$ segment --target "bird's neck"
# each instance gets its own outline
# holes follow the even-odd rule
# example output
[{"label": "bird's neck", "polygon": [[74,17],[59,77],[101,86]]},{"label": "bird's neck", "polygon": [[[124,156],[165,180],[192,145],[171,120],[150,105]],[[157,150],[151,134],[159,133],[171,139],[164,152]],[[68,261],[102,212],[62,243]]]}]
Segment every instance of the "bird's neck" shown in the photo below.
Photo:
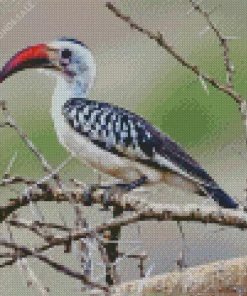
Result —
[{"label": "bird's neck", "polygon": [[57,79],[57,83],[54,94],[54,99],[55,99],[63,104],[69,99],[72,98],[87,98],[89,90],[88,83],[81,77],[75,76],[71,81],[63,79],[62,77],[58,77]]},{"label": "bird's neck", "polygon": [[74,61],[67,70],[68,70],[67,74],[69,74],[69,70],[72,73],[76,73],[76,75],[72,77],[68,77],[69,75],[57,75],[57,83],[53,97],[52,104],[52,114],[54,121],[58,117],[62,116],[62,108],[66,101],[72,98],[77,98],[86,99],[88,96],[88,94],[93,85],[96,72],[96,67],[92,57],[87,51],[82,58],[81,56],[80,59]]},{"label": "bird's neck", "polygon": [[[71,98],[78,98],[87,99],[89,91],[93,85],[96,72],[96,67],[90,52],[86,51],[80,58],[74,60],[74,61],[66,70],[66,77],[64,74],[60,76],[59,74],[57,77],[57,83],[55,91],[53,98],[53,107],[56,109],[55,112],[59,112],[58,109],[62,110],[61,109],[65,102]],[[69,77],[69,72],[73,73],[73,77]]]},{"label": "bird's neck", "polygon": [[72,98],[79,98],[86,99],[88,95],[89,89],[88,85],[83,78],[84,77],[75,77],[74,76],[73,81],[67,81],[61,77],[57,77],[57,83],[54,94],[53,93],[52,106],[52,116],[54,120],[62,115],[62,111],[61,113],[62,108],[66,101]]}]

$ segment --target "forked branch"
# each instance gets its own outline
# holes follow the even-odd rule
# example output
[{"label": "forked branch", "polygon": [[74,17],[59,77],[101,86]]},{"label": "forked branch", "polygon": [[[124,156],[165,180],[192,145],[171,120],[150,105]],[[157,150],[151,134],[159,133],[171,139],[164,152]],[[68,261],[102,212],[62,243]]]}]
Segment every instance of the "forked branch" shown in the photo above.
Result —
[{"label": "forked branch", "polygon": [[216,27],[210,19],[210,14],[201,9],[200,5],[191,0],[190,1],[192,4],[194,9],[198,10],[206,19],[209,25],[214,31],[219,39],[221,44],[224,49],[224,61],[225,67],[227,71],[228,81],[227,85],[219,81],[215,78],[209,76],[201,71],[198,66],[192,64],[188,61],[181,55],[177,53],[173,47],[168,43],[161,32],[155,33],[145,28],[134,21],[128,16],[122,13],[120,9],[119,9],[110,2],[106,2],[106,7],[111,11],[119,18],[125,22],[133,29],[145,35],[156,42],[160,46],[163,48],[179,62],[183,66],[194,72],[197,76],[206,81],[219,90],[230,96],[240,106],[243,104],[244,100],[241,95],[236,92],[233,88],[232,81],[232,76],[233,72],[230,65],[229,56],[229,50],[227,40],[223,35]]}]

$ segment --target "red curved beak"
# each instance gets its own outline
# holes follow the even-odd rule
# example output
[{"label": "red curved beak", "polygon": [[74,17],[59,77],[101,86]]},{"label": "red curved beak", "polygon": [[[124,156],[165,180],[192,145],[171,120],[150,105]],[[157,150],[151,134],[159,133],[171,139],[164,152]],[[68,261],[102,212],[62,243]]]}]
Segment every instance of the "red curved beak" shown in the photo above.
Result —
[{"label": "red curved beak", "polygon": [[5,64],[0,73],[0,83],[1,83],[7,78],[13,74],[19,71],[23,70],[27,68],[42,68],[53,67],[53,64],[50,58],[49,53],[49,49],[47,45],[48,44],[39,44],[34,46],[30,46],[20,51],[16,54]]}]

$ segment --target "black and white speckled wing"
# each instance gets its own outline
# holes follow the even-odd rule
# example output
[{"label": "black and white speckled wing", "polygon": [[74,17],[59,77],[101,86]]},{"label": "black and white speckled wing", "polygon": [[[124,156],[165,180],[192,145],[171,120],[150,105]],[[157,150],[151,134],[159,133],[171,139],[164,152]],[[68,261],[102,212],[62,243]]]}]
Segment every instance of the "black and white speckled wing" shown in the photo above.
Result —
[{"label": "black and white speckled wing", "polygon": [[91,140],[96,145],[121,157],[125,157],[132,158],[136,161],[161,169],[170,170],[191,179],[194,179],[203,184],[212,184],[214,181],[197,162],[174,141],[170,138],[162,133],[157,129],[153,127],[150,123],[139,116],[125,109],[105,103],[90,100],[80,99],[70,99],[65,104],[62,111],[69,125],[77,132]]}]

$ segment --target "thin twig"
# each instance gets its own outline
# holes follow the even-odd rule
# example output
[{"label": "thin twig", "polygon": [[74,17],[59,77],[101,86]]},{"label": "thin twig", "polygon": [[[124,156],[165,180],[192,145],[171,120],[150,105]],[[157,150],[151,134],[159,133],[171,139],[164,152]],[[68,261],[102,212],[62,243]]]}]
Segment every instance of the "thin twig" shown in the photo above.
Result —
[{"label": "thin twig", "polygon": [[0,100],[0,107],[5,114],[7,122],[8,122],[10,127],[14,128],[24,142],[32,152],[40,161],[44,171],[48,173],[49,173],[49,178],[52,178],[57,183],[58,187],[62,190],[64,187],[64,185],[60,179],[60,177],[58,173],[68,161],[70,161],[71,157],[67,158],[69,159],[65,161],[65,164],[63,164],[54,172],[51,167],[48,163],[44,156],[32,142],[28,137],[22,130],[15,122],[8,109],[5,101],[4,100]]},{"label": "thin twig", "polygon": [[221,32],[211,20],[210,16],[213,11],[215,11],[216,7],[215,7],[209,12],[206,11],[202,9],[199,3],[193,0],[189,0],[193,7],[195,11],[197,11],[204,17],[208,24],[209,28],[211,28],[214,32],[219,40],[221,45],[223,49],[224,63],[226,69],[227,75],[227,80],[226,78],[227,83],[227,87],[231,88],[232,90],[233,86],[233,73],[232,69],[230,65],[229,54],[229,47],[227,42],[227,38],[225,38]]},{"label": "thin twig", "polygon": [[35,184],[36,184],[36,181],[32,180],[33,179],[28,179],[24,177],[20,176],[8,176],[6,179],[6,177],[0,182],[0,186],[5,186],[13,184],[18,184],[20,183],[28,185]]},{"label": "thin twig", "polygon": [[21,272],[25,271],[27,276],[27,282],[30,286],[31,284],[33,285],[34,283],[40,293],[40,295],[44,296],[48,296],[49,295],[48,291],[49,289],[45,287],[43,283],[42,283],[34,272],[30,267],[28,264],[27,260],[25,258],[23,259],[18,260],[18,263],[21,269]]},{"label": "thin twig", "polygon": [[[239,210],[222,209],[219,216],[219,209],[216,205],[212,207],[193,205],[188,205],[184,207],[180,207],[176,205],[153,204],[149,203],[144,199],[126,194],[125,196],[112,195],[109,199],[109,206],[119,206],[123,211],[130,210],[135,211],[138,213],[142,212],[146,210],[145,214],[138,217],[141,219],[149,219],[153,217],[155,219],[181,221],[192,221],[213,223],[240,228],[247,228],[246,213],[239,209]],[[28,205],[31,197],[31,201],[68,201],[72,200],[80,203],[84,201],[83,193],[80,190],[76,191],[75,190],[63,192],[57,190],[49,186],[49,184],[44,183],[41,188],[36,188],[30,191],[30,197],[24,195],[16,199],[13,199],[5,206],[0,207],[0,222],[4,220],[12,213],[24,206]],[[99,190],[92,195],[92,204],[104,204],[102,197],[102,192]]]},{"label": "thin twig", "polygon": [[7,120],[8,123],[9,121],[9,125],[15,129],[21,138],[27,145],[29,148],[40,161],[45,172],[50,172],[52,171],[50,166],[44,157],[41,153],[34,145],[32,142],[22,130],[15,122],[8,109],[5,101],[0,101],[0,106],[4,112]]},{"label": "thin twig", "polygon": [[177,223],[179,230],[179,231],[181,235],[182,244],[181,251],[181,255],[179,259],[177,260],[177,264],[181,272],[186,266],[187,268],[186,264],[185,251],[185,233],[184,233],[181,221],[178,221]]},{"label": "thin twig", "polygon": [[15,152],[9,163],[9,164],[4,174],[4,177],[8,176],[13,165],[17,157],[17,152]]},{"label": "thin twig", "polygon": [[43,255],[37,252],[35,249],[33,250],[25,246],[18,245],[15,243],[11,243],[6,240],[2,239],[0,239],[0,245],[13,249],[17,252],[23,253],[27,255],[27,256],[31,256],[36,258],[45,263],[56,270],[61,272],[74,278],[82,281],[86,284],[91,286],[95,288],[99,288],[103,290],[104,291],[108,291],[108,287],[102,285],[88,280],[85,275],[82,274],[72,270],[68,268],[63,265],[58,263]]},{"label": "thin twig", "polygon": [[146,29],[135,22],[128,16],[125,15],[117,8],[110,2],[106,2],[106,7],[111,11],[118,17],[127,23],[128,23],[131,28],[136,30],[153,40],[163,48],[171,55],[181,64],[193,72],[199,77],[208,82],[213,86],[219,90],[223,92],[233,98],[236,103],[241,104],[243,100],[242,96],[237,93],[233,88],[220,82],[214,78],[210,77],[206,74],[201,71],[198,66],[195,66],[191,64],[184,58],[176,52],[170,44],[165,40],[161,32],[155,33],[151,32],[150,30]]}]

